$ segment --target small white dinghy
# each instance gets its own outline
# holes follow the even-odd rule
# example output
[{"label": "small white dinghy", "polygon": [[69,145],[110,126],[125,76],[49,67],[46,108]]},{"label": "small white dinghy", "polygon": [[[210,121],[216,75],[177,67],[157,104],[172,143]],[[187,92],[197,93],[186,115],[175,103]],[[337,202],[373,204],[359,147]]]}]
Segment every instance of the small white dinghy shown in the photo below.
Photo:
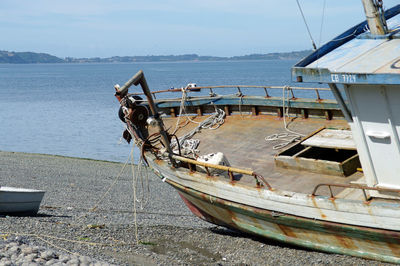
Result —
[{"label": "small white dinghy", "polygon": [[11,187],[0,186],[0,214],[18,215],[23,214],[33,215],[37,214],[41,202],[44,195],[45,191],[41,190],[30,189]]}]

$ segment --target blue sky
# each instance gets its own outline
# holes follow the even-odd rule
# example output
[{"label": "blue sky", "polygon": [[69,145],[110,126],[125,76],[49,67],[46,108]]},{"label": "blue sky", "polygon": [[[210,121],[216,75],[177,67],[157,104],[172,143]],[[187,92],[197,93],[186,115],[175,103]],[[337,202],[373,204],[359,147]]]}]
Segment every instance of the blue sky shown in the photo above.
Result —
[{"label": "blue sky", "polygon": [[[117,55],[161,55],[195,53],[202,55],[225,56],[241,55],[257,53],[284,52],[298,50],[311,49],[311,44],[295,0],[151,0],[143,1],[130,0],[98,1],[84,0],[0,0],[0,50],[45,52],[61,57],[107,57]],[[305,15],[316,43],[322,44],[364,19],[361,0],[300,0]],[[399,0],[384,0],[385,6],[390,7],[399,3]],[[322,16],[325,2],[325,17]]]}]

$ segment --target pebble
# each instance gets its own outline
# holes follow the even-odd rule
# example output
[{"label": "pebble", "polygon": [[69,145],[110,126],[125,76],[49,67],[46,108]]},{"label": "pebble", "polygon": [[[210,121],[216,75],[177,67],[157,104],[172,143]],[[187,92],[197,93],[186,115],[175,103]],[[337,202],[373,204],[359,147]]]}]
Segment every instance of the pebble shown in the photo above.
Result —
[{"label": "pebble", "polygon": [[56,257],[56,254],[52,251],[48,251],[50,250],[46,251],[45,251],[40,254],[40,257],[43,259],[48,261]]},{"label": "pebble", "polygon": [[86,256],[72,257],[68,255],[55,251],[51,250],[46,250],[45,248],[37,246],[31,246],[27,247],[26,245],[19,242],[0,241],[0,254],[3,254],[4,257],[0,259],[0,266],[17,265],[27,266],[38,265],[87,265],[94,264],[108,266],[113,264],[101,261],[93,260]]}]

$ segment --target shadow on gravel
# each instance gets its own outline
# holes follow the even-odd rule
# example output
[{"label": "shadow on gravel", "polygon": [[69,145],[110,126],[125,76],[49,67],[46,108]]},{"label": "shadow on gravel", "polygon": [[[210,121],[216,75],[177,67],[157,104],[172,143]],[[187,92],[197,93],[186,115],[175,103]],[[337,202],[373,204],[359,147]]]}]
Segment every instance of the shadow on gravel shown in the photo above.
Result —
[{"label": "shadow on gravel", "polygon": [[0,218],[15,217],[22,217],[39,218],[53,217],[58,218],[70,218],[73,216],[63,215],[54,215],[38,213],[38,214],[21,213],[17,213],[17,214],[4,215],[0,215]]},{"label": "shadow on gravel", "polygon": [[[261,243],[272,246],[283,248],[288,248],[306,251],[316,251],[314,250],[286,243],[261,237],[247,233],[238,231],[234,229],[226,228],[218,226],[215,227],[209,229],[209,230],[214,233],[221,235],[233,237],[246,238],[248,238]],[[325,253],[326,252],[318,251],[319,252]]]},{"label": "shadow on gravel", "polygon": [[210,251],[209,249],[204,247],[200,247],[198,243],[193,243],[189,241],[185,240],[176,240],[170,238],[166,239],[159,239],[156,244],[152,245],[151,250],[152,252],[163,255],[171,256],[171,253],[176,255],[173,255],[186,262],[193,265],[206,265],[213,261],[218,261],[222,259],[221,255],[217,252]]},{"label": "shadow on gravel", "polygon": [[33,217],[49,217],[64,218],[70,218],[73,216],[67,215],[59,215],[43,214],[38,214],[35,216]]}]

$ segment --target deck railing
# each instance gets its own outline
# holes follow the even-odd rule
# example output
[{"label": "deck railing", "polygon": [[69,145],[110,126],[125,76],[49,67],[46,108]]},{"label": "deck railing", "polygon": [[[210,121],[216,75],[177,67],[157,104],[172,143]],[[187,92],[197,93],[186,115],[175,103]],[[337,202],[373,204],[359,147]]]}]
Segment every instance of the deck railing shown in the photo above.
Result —
[{"label": "deck railing", "polygon": [[[287,89],[291,94],[291,98],[296,99],[294,92],[295,90],[302,91],[300,90],[307,91],[315,91],[317,100],[321,100],[319,91],[330,91],[330,88],[315,88],[303,87],[281,86],[272,86],[250,85],[219,85],[215,86],[210,86],[188,87],[190,86],[179,88],[175,88],[164,90],[152,91],[151,93],[154,99],[156,99],[156,94],[162,93],[177,92],[182,92],[182,90],[197,92],[204,90],[208,90],[211,97],[216,95],[215,90],[227,88],[232,88],[237,90],[237,95],[240,96],[244,96],[244,95],[241,89],[245,88],[248,89],[263,89],[265,94],[266,99],[271,97],[268,90],[282,90]],[[143,95],[143,93],[133,93],[130,95]]]},{"label": "deck railing", "polygon": [[233,173],[237,173],[252,176],[255,178],[256,183],[257,187],[261,187],[265,185],[269,190],[273,190],[270,184],[266,181],[264,177],[251,170],[242,169],[233,167],[213,164],[208,163],[204,162],[200,162],[196,160],[173,154],[175,155],[170,156],[177,161],[179,161],[187,163],[190,170],[191,171],[197,171],[192,166],[192,165],[196,165],[204,167],[208,176],[211,176],[210,172],[208,168],[211,168],[220,170],[227,171],[228,174],[232,183],[235,181],[234,178]]},{"label": "deck railing", "polygon": [[400,193],[399,189],[382,188],[376,187],[371,187],[363,185],[353,184],[328,184],[324,183],[322,184],[318,184],[314,189],[311,195],[316,197],[316,193],[319,188],[324,186],[328,187],[330,194],[330,198],[332,199],[336,199],[332,190],[332,187],[336,187],[354,189],[358,189],[362,190],[365,201],[368,202],[369,200],[368,195],[367,197],[366,191],[371,190],[383,192]]}]

